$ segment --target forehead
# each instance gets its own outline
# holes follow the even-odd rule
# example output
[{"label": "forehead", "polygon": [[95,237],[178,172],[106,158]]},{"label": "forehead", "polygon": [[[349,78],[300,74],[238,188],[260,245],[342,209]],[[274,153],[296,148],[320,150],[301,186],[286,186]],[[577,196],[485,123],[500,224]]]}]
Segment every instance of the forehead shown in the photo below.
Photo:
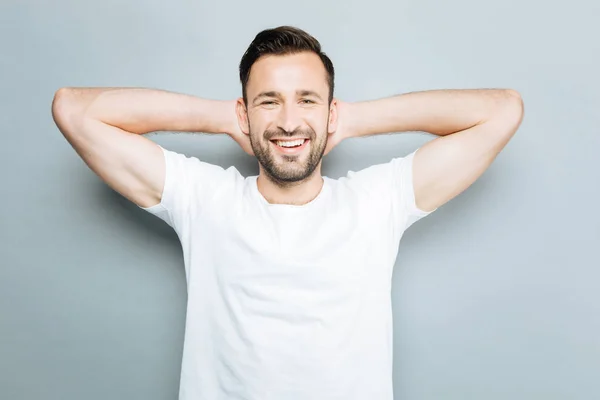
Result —
[{"label": "forehead", "polygon": [[326,93],[328,89],[327,74],[326,70],[319,56],[311,52],[304,52],[300,53],[285,55],[270,55],[261,57],[252,65],[246,89],[249,95],[252,93],[257,93],[264,90],[271,90],[283,92],[295,92],[299,89],[314,90],[322,93]]}]

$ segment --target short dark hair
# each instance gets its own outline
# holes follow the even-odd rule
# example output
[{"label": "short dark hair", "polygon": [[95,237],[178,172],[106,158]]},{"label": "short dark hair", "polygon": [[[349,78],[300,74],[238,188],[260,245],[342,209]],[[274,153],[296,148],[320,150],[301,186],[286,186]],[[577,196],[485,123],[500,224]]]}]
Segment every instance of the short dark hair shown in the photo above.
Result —
[{"label": "short dark hair", "polygon": [[327,73],[327,80],[329,87],[329,104],[332,100],[334,91],[334,69],[333,64],[329,57],[321,50],[321,46],[318,40],[306,32],[298,28],[291,26],[280,26],[280,27],[264,30],[258,33],[247,49],[242,58],[239,67],[240,80],[242,85],[242,92],[244,101],[247,106],[248,102],[246,88],[249,78],[251,66],[261,57],[267,55],[283,55],[294,54],[307,51],[312,52],[318,55],[323,63]]}]

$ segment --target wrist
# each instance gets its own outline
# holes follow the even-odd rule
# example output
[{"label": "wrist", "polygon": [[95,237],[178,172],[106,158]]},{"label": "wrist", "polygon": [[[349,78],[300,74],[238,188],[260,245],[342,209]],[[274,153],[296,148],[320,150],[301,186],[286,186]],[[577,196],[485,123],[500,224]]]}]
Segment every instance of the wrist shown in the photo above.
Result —
[{"label": "wrist", "polygon": [[205,117],[208,124],[208,133],[223,134],[231,134],[237,126],[237,119],[235,109],[235,101],[227,100],[211,100],[211,104],[207,109],[208,113]]},{"label": "wrist", "polygon": [[364,121],[363,108],[362,102],[341,102],[339,112],[343,127],[342,132],[342,140],[349,138],[358,137],[363,135],[362,130],[361,122]]}]

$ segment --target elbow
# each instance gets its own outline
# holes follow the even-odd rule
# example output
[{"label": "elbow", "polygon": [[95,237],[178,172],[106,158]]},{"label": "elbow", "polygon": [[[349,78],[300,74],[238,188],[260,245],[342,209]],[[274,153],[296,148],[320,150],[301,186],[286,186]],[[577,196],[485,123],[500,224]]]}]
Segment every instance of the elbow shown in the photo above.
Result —
[{"label": "elbow", "polygon": [[522,97],[520,93],[517,91],[513,89],[507,89],[506,91],[508,95],[508,102],[515,113],[519,115],[521,119],[524,113],[524,102]]},{"label": "elbow", "polygon": [[524,115],[524,102],[519,92],[513,89],[504,89],[504,98],[502,102],[500,102],[496,112],[498,118],[511,123],[518,127],[521,123]]},{"label": "elbow", "polygon": [[512,138],[522,123],[524,116],[524,102],[520,93],[512,89],[507,89],[507,101],[505,102],[505,106],[499,114],[499,118],[502,120],[507,132],[508,136]]},{"label": "elbow", "polygon": [[66,97],[68,92],[68,88],[62,87],[57,90],[54,95],[51,105],[51,110],[53,118],[56,119],[64,110],[65,97]]},{"label": "elbow", "polygon": [[64,121],[65,119],[69,119],[74,113],[75,110],[74,103],[72,100],[72,88],[68,87],[60,87],[54,94],[51,106],[51,111],[53,119],[57,122],[60,120]]},{"label": "elbow", "polygon": [[521,124],[523,120],[524,116],[524,102],[520,93],[515,90],[511,90],[511,96],[514,100],[513,101],[515,104],[516,109],[515,113],[516,115],[515,128],[515,132]]},{"label": "elbow", "polygon": [[70,88],[63,87],[58,89],[55,93],[52,101],[51,108],[51,114],[54,121],[57,126],[61,132],[65,131],[67,124],[72,118],[73,114],[74,114],[70,99]]}]

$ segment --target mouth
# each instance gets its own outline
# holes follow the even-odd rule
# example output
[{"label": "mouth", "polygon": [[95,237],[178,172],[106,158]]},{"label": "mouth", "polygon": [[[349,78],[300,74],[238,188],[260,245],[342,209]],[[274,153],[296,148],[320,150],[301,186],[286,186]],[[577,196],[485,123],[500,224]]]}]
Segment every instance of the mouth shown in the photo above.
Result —
[{"label": "mouth", "polygon": [[291,140],[271,140],[271,142],[278,151],[285,154],[296,154],[301,152],[308,144],[311,140],[304,138],[299,139]]}]

